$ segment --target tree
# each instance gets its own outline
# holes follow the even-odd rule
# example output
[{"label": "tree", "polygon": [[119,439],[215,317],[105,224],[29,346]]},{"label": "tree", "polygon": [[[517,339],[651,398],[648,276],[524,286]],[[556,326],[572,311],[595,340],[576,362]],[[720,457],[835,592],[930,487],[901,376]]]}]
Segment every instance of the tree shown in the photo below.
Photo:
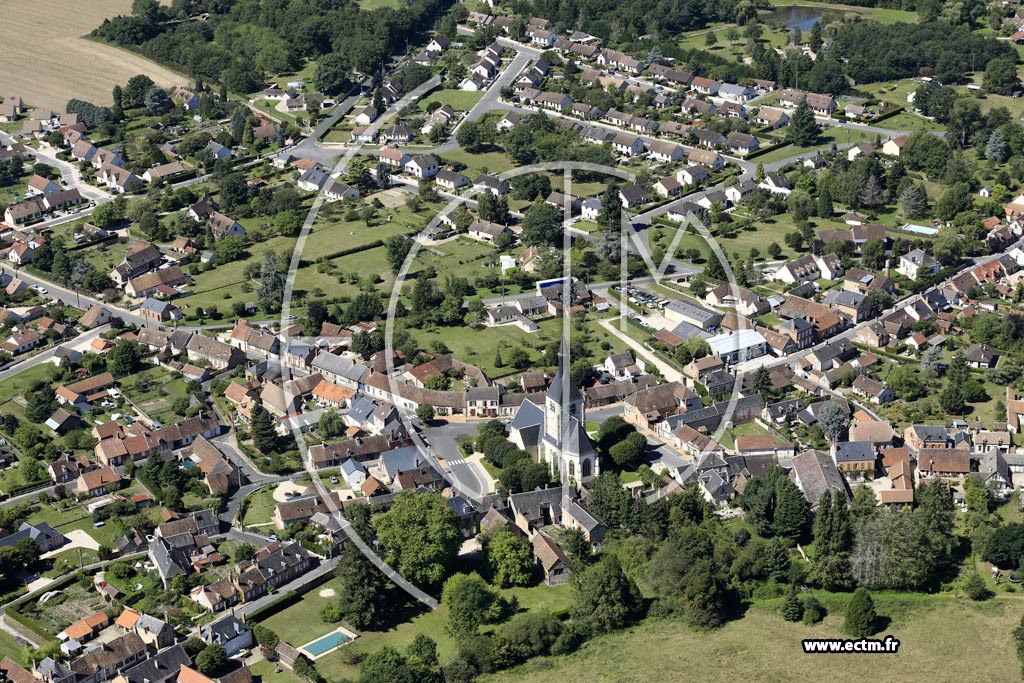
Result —
[{"label": "tree", "polygon": [[442,602],[449,610],[448,632],[457,640],[461,641],[476,635],[480,625],[488,621],[487,617],[499,599],[499,594],[476,573],[470,574],[455,574],[445,581],[442,593]]},{"label": "tree", "polygon": [[884,267],[886,250],[884,241],[880,238],[874,237],[869,239],[862,245],[861,252],[862,263],[864,267],[873,270],[880,270]]},{"label": "tree", "polygon": [[533,575],[533,555],[529,544],[523,539],[506,530],[502,530],[489,539],[485,546],[485,554],[492,578],[493,583],[500,588],[507,588],[513,586],[524,586],[529,584]]},{"label": "tree", "polygon": [[154,86],[147,91],[144,100],[145,106],[150,113],[154,115],[158,115],[165,112],[171,103],[166,91],[158,86]]},{"label": "tree", "polygon": [[635,583],[625,575],[616,555],[606,555],[594,564],[573,575],[574,604],[571,612],[573,620],[579,622],[594,633],[606,633],[623,627],[632,623],[641,613],[641,595]]},{"label": "tree", "polygon": [[779,477],[776,482],[776,497],[775,508],[772,523],[772,530],[775,535],[795,541],[802,537],[805,532],[810,516],[810,508],[807,500],[797,486],[787,477]]},{"label": "tree", "polygon": [[965,594],[973,601],[982,601],[988,599],[992,594],[977,571],[972,571],[967,576],[964,582],[963,586]]},{"label": "tree", "polygon": [[208,645],[196,656],[195,661],[196,667],[199,672],[208,676],[216,676],[224,670],[228,663],[228,659],[224,649],[221,645],[214,643]]},{"label": "tree", "polygon": [[454,564],[462,539],[457,517],[439,494],[421,494],[411,491],[402,491],[396,496],[393,508],[373,519],[373,526],[384,549],[383,556],[386,562],[408,580],[425,585],[438,585]]},{"label": "tree", "polygon": [[390,646],[383,646],[361,661],[358,683],[419,683],[416,675],[402,654]]},{"label": "tree", "polygon": [[859,638],[867,637],[873,633],[877,617],[874,604],[870,594],[864,587],[858,587],[847,604],[844,618],[843,631],[852,637]]},{"label": "tree", "polygon": [[329,95],[336,95],[349,87],[350,83],[349,79],[350,67],[343,53],[339,52],[330,52],[323,55],[317,60],[314,81],[315,86],[319,91]]},{"label": "tree", "polygon": [[528,246],[561,246],[563,231],[561,212],[554,207],[538,199],[526,212],[522,224],[521,240]]},{"label": "tree", "polygon": [[838,590],[850,585],[850,574],[848,556],[852,543],[852,531],[849,512],[844,495],[834,495],[827,491],[819,498],[818,509],[813,528],[815,544],[815,553],[812,565],[811,575],[816,582],[827,590]]},{"label": "tree", "polygon": [[647,444],[646,438],[638,432],[634,431],[625,438],[609,448],[609,454],[616,467],[622,471],[627,471],[635,469],[646,448]]},{"label": "tree", "polygon": [[44,423],[58,408],[55,393],[49,384],[41,384],[40,386],[32,390],[26,394],[26,416],[31,422],[39,424]]},{"label": "tree", "polygon": [[1004,136],[1001,130],[997,128],[993,131],[989,137],[985,147],[985,156],[991,161],[996,164],[1000,164],[1006,161],[1008,154],[1008,147]]},{"label": "tree", "polygon": [[121,339],[109,351],[106,359],[108,368],[115,377],[124,377],[132,373],[137,368],[142,357],[142,353],[140,345],[135,342]]},{"label": "tree", "polygon": [[423,403],[418,405],[415,413],[420,422],[427,424],[431,423],[435,417],[435,411],[433,406],[428,403]]},{"label": "tree", "polygon": [[923,187],[913,182],[907,184],[900,194],[898,200],[899,207],[904,216],[911,218],[917,218],[926,215],[928,208],[927,199],[927,195]]},{"label": "tree", "polygon": [[125,109],[139,107],[143,106],[146,94],[155,84],[149,77],[143,74],[139,74],[130,78],[122,92],[122,104]]},{"label": "tree", "polygon": [[956,415],[962,415],[966,406],[963,389],[961,384],[950,381],[946,385],[939,396],[939,404],[947,414]]},{"label": "tree", "polygon": [[384,576],[354,544],[347,544],[342,552],[335,574],[340,583],[337,600],[342,619],[358,630],[363,630],[374,627],[378,622],[387,600],[386,581]]},{"label": "tree", "polygon": [[762,365],[755,371],[753,381],[753,391],[766,400],[775,394],[771,378],[770,373],[766,367]]},{"label": "tree", "polygon": [[1011,95],[1020,88],[1020,81],[1017,75],[1016,59],[1010,57],[990,59],[986,65],[982,84],[984,88],[992,92],[1003,95]]},{"label": "tree", "polygon": [[818,410],[818,423],[824,436],[831,441],[835,442],[846,431],[849,421],[849,417],[839,404],[833,401],[829,401]]},{"label": "tree", "polygon": [[798,104],[791,117],[786,133],[786,140],[795,145],[802,147],[807,147],[814,144],[820,132],[812,110],[805,99]]},{"label": "tree", "polygon": [[392,272],[397,275],[400,271],[412,246],[410,241],[402,234],[391,235],[385,242],[386,257]]},{"label": "tree", "polygon": [[825,610],[818,599],[813,596],[809,596],[804,600],[803,607],[803,618],[802,620],[805,625],[813,625],[821,622],[824,618],[825,614]]},{"label": "tree", "polygon": [[262,405],[262,403],[257,403],[253,408],[251,412],[251,428],[254,446],[263,454],[268,454],[276,450],[278,439],[273,419],[270,414]]},{"label": "tree", "polygon": [[285,282],[283,274],[278,269],[277,259],[273,252],[267,252],[261,267],[259,284],[256,294],[261,308],[267,312],[273,312],[279,310],[283,299]]},{"label": "tree", "polygon": [[795,585],[791,584],[787,591],[785,599],[782,608],[782,616],[786,621],[797,622],[803,618],[804,614],[804,607],[798,595],[797,590]]}]

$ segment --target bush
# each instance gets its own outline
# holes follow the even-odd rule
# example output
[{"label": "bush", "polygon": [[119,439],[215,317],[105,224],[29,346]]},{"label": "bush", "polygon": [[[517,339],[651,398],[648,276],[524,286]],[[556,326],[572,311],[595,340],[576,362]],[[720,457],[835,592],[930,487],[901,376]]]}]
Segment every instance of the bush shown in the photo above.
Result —
[{"label": "bush", "polygon": [[327,623],[336,623],[340,621],[342,617],[340,606],[336,601],[327,604],[322,607],[320,611],[320,618]]},{"label": "bush", "polygon": [[859,587],[855,592],[847,604],[844,621],[843,630],[852,637],[861,638],[871,635],[874,631],[877,616],[872,598],[865,588]]},{"label": "bush", "polygon": [[804,605],[800,600],[795,586],[791,586],[787,592],[785,600],[782,607],[782,615],[785,620],[791,622],[800,622],[804,615]]},{"label": "bush", "polygon": [[826,612],[823,606],[817,598],[810,596],[805,599],[803,606],[803,618],[802,620],[805,625],[813,625],[819,623],[824,619]]},{"label": "bush", "polygon": [[972,601],[982,601],[988,599],[992,595],[981,576],[976,572],[970,572],[964,582],[963,588],[966,594]]}]

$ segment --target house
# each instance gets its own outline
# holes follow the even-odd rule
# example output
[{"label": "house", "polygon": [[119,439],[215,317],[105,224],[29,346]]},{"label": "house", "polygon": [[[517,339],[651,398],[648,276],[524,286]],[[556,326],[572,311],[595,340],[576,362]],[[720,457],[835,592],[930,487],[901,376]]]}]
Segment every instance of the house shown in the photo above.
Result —
[{"label": "house", "polygon": [[310,192],[317,192],[325,186],[331,179],[329,174],[321,168],[314,167],[301,174],[295,183],[300,189]]},{"label": "house", "polygon": [[710,330],[714,328],[721,322],[723,315],[716,311],[681,300],[672,300],[662,308],[662,314],[668,321],[676,324],[685,323],[704,330]]},{"label": "house", "polygon": [[145,297],[156,291],[166,287],[172,288],[187,282],[188,278],[178,265],[149,272],[129,280],[125,286],[125,291],[130,297],[139,298]]},{"label": "house", "polygon": [[133,243],[128,254],[112,270],[109,276],[117,284],[123,286],[130,280],[157,268],[163,261],[163,256],[159,249],[156,245],[143,241]]},{"label": "house", "polygon": [[490,243],[494,242],[502,235],[511,235],[511,230],[506,226],[491,222],[477,219],[471,223],[467,231],[467,236],[471,238]]},{"label": "house", "polygon": [[780,281],[789,284],[812,281],[821,277],[821,272],[818,264],[813,256],[808,254],[792,260],[783,265],[772,275],[772,279]]},{"label": "house", "polygon": [[640,186],[635,184],[621,187],[619,193],[623,208],[633,208],[648,202],[649,200],[644,191]]},{"label": "house", "polygon": [[790,476],[804,494],[810,504],[812,511],[816,509],[820,498],[826,491],[830,491],[833,496],[840,495],[847,501],[850,497],[846,483],[830,454],[817,450],[808,450],[794,457]]},{"label": "house", "polygon": [[202,627],[199,634],[201,639],[209,645],[216,644],[222,646],[227,657],[232,657],[243,650],[253,647],[254,640],[251,629],[231,614],[214,622]]},{"label": "house", "polygon": [[475,189],[482,191],[486,190],[497,196],[507,194],[511,189],[508,181],[491,174],[486,174],[480,173],[475,179],[473,183]]},{"label": "house", "polygon": [[[667,176],[657,181],[654,185],[654,189],[657,194],[662,197],[670,197],[679,195],[683,185],[675,178],[671,176]],[[584,215],[586,212],[586,202],[584,202]],[[599,201],[598,203],[598,212],[599,210]]]},{"label": "house", "polygon": [[861,156],[865,156],[871,158],[875,156],[876,151],[874,145],[864,142],[853,146],[847,150],[847,157],[848,161],[852,161]]},{"label": "house", "polygon": [[770,306],[768,301],[748,289],[738,286],[725,284],[710,290],[704,300],[711,306],[735,309],[740,315],[751,317],[759,315],[769,310]]},{"label": "house", "polygon": [[439,169],[435,176],[435,181],[436,185],[450,192],[453,192],[471,184],[468,177],[463,174],[445,169]]},{"label": "house", "polygon": [[676,179],[680,183],[686,185],[697,185],[704,182],[709,177],[709,168],[703,165],[698,164],[689,166],[677,172]]},{"label": "house", "polygon": [[652,428],[658,422],[672,415],[682,412],[696,411],[703,406],[698,395],[678,382],[670,382],[651,387],[637,392],[627,397],[624,402],[623,415],[624,419],[642,429]]},{"label": "house", "polygon": [[851,386],[854,393],[863,397],[873,404],[879,405],[893,401],[895,396],[891,389],[880,382],[864,375],[858,375],[854,380]]},{"label": "house", "polygon": [[142,177],[147,183],[151,183],[164,180],[171,177],[185,172],[186,168],[179,162],[170,162],[153,166],[143,173]]},{"label": "house", "polygon": [[715,150],[696,149],[692,149],[687,156],[687,161],[692,165],[701,165],[713,170],[719,170],[725,167],[725,158]]},{"label": "house", "polygon": [[406,162],[404,166],[405,172],[419,179],[427,179],[432,178],[438,173],[439,167],[438,160],[432,155],[428,154],[415,157]]},{"label": "house", "polygon": [[188,358],[193,361],[200,361],[208,363],[213,369],[218,370],[230,369],[244,362],[246,358],[245,353],[239,349],[201,334],[193,334],[185,348]]},{"label": "house", "polygon": [[792,191],[792,185],[787,176],[781,173],[769,173],[765,178],[758,186],[774,194],[779,194],[783,196],[788,196]]},{"label": "house", "polygon": [[0,548],[16,546],[21,541],[27,539],[35,541],[39,548],[40,553],[47,553],[57,549],[64,545],[68,539],[61,533],[45,522],[34,523],[22,522],[16,531],[0,538]]},{"label": "house", "polygon": [[909,135],[900,135],[889,139],[882,145],[881,150],[882,153],[888,156],[899,157],[902,150],[909,138]]},{"label": "house", "polygon": [[912,280],[916,280],[925,275],[933,274],[938,272],[940,265],[936,259],[919,248],[916,248],[911,251],[900,256],[899,264],[897,268],[897,272]]},{"label": "house", "polygon": [[[11,225],[22,225],[40,219],[45,212],[45,207],[42,201],[36,200],[28,200],[16,204],[12,204],[7,207],[4,214],[5,221]],[[10,258],[13,262],[18,263],[14,258]]]},{"label": "house", "polygon": [[971,463],[970,452],[968,448],[922,448],[917,451],[917,466],[921,477],[935,477],[958,479],[970,473],[971,469]]},{"label": "house", "polygon": [[685,154],[685,149],[679,144],[663,140],[653,140],[648,147],[651,157],[658,161],[666,163],[673,163],[682,159]]},{"label": "house", "polygon": [[567,583],[571,575],[571,568],[567,557],[554,540],[542,531],[537,530],[531,539],[531,544],[535,559],[543,572],[546,585],[558,585]]},{"label": "house", "polygon": [[400,124],[394,124],[383,132],[382,136],[385,142],[400,143],[407,143],[411,142],[413,138],[413,134],[407,126]]},{"label": "house", "polygon": [[965,361],[970,367],[978,369],[995,367],[998,361],[999,355],[993,348],[986,344],[980,344],[976,343],[970,345],[963,355]]},{"label": "house", "polygon": [[735,154],[739,156],[744,156],[757,150],[760,148],[759,142],[755,136],[739,132],[733,132],[725,139],[725,145]]},{"label": "house", "polygon": [[371,105],[369,105],[358,112],[355,116],[353,120],[356,125],[363,126],[368,126],[376,120],[379,114],[376,108]]},{"label": "house", "polygon": [[237,574],[235,582],[244,600],[249,601],[291,581],[308,570],[314,560],[298,542],[283,543],[278,541],[261,548],[251,560],[241,562],[236,565]]},{"label": "house", "polygon": [[772,107],[762,106],[754,116],[752,121],[756,124],[772,130],[780,128],[789,123],[789,114],[783,110]]},{"label": "house", "polygon": [[614,151],[624,156],[630,157],[642,154],[645,148],[645,145],[642,139],[632,134],[623,132],[616,135],[612,141],[612,147]]}]

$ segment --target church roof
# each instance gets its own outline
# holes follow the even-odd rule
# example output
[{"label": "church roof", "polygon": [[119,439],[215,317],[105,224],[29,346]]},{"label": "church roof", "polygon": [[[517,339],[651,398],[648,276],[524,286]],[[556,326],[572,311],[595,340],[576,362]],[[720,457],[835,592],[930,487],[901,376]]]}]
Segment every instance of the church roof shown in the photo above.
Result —
[{"label": "church roof", "polygon": [[547,393],[547,397],[561,404],[563,400],[563,385],[566,385],[567,399],[570,403],[584,400],[579,389],[571,379],[570,373],[568,348],[565,340],[563,338],[558,356],[558,369],[550,385]]},{"label": "church roof", "polygon": [[576,417],[571,417],[568,422],[562,442],[562,449],[563,453],[575,455],[594,455],[596,452],[588,434],[586,433],[585,426]]},{"label": "church roof", "polygon": [[523,401],[518,410],[510,425],[512,430],[521,430],[526,428],[543,424],[544,417],[543,410],[537,405],[528,399]]}]

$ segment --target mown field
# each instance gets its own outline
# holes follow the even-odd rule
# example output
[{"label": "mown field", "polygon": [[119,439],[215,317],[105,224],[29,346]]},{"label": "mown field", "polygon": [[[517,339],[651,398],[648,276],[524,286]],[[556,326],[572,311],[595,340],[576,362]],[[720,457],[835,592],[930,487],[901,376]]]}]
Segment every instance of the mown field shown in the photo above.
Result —
[{"label": "mown field", "polygon": [[697,632],[679,622],[657,621],[593,640],[573,655],[538,660],[503,673],[480,678],[483,683],[559,683],[568,680],[609,683],[652,679],[669,683],[699,680],[707,683],[743,681],[804,682],[823,678],[835,683],[872,680],[902,683],[967,680],[1020,680],[1020,665],[1014,654],[1011,634],[1024,608],[1020,600],[999,600],[980,604],[938,596],[876,596],[879,615],[891,620],[878,637],[891,634],[901,642],[898,654],[805,655],[800,640],[807,638],[841,638],[841,601],[823,600],[832,612],[821,625],[811,626],[786,622],[771,608],[756,606],[744,617],[712,632]]},{"label": "mown field", "polygon": [[187,83],[187,78],[135,54],[84,38],[106,18],[131,12],[131,0],[77,0],[73,2],[33,2],[29,0],[6,0],[3,4],[3,17],[0,23],[0,43],[5,47],[0,53],[0,69],[5,93],[19,95],[28,103],[61,111],[69,98],[87,99],[100,104],[110,104],[113,84],[124,83],[133,75],[145,73],[162,87]]}]

